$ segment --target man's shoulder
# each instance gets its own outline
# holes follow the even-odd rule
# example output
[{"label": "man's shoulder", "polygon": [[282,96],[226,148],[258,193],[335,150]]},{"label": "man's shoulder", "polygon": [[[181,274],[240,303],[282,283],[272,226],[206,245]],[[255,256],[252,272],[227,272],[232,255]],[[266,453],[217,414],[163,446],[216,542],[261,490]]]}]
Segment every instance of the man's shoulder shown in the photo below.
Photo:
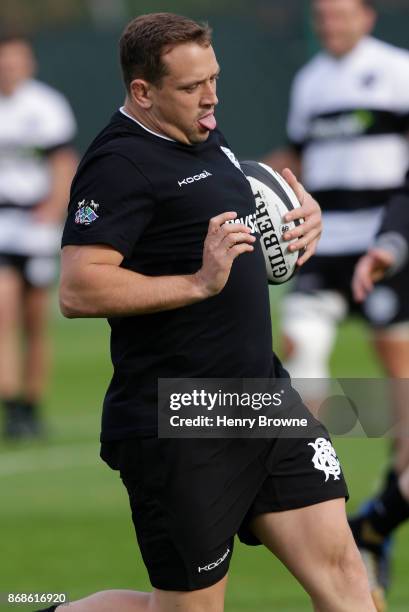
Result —
[{"label": "man's shoulder", "polygon": [[44,82],[34,79],[30,79],[26,81],[21,89],[21,95],[25,97],[33,104],[37,102],[38,104],[57,105],[68,105],[67,99],[65,97],[61,92]]},{"label": "man's shoulder", "polygon": [[377,38],[373,37],[366,38],[362,47],[363,52],[368,54],[372,61],[376,61],[376,59],[387,62],[399,62],[406,63],[409,67],[409,50],[399,47]]},{"label": "man's shoulder", "polygon": [[39,146],[52,146],[71,141],[76,131],[76,123],[74,115],[70,105],[68,101],[63,94],[47,84],[34,79],[27,79],[19,88],[15,94],[16,107],[21,114],[31,118],[31,134],[36,137]]},{"label": "man's shoulder", "polygon": [[327,54],[319,50],[312,58],[299,68],[295,75],[294,80],[294,84],[298,85],[308,83],[311,79],[315,79],[321,72],[329,63],[329,59]]},{"label": "man's shoulder", "polygon": [[132,154],[146,146],[143,136],[135,127],[128,125],[119,111],[117,111],[112,116],[108,123],[103,127],[90,144],[84,155],[83,159],[86,160],[96,157],[100,158],[113,156],[127,158],[131,158]]}]

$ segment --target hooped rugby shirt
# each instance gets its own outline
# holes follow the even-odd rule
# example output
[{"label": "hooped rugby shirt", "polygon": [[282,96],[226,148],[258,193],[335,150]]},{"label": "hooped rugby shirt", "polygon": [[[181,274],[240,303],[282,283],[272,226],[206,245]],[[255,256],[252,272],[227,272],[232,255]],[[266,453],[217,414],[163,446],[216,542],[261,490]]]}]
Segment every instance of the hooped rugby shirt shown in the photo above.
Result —
[{"label": "hooped rugby shirt", "polygon": [[302,154],[304,184],[320,203],[324,213],[324,231],[316,253],[324,255],[349,254],[363,252],[368,248],[379,225],[383,206],[402,184],[409,164],[409,52],[367,36],[348,54],[338,59],[325,52],[318,53],[297,75],[293,84],[288,121],[288,133],[291,141]]},{"label": "hooped rugby shirt", "polygon": [[[204,242],[210,218],[233,209],[241,221],[250,226],[254,225],[255,203],[249,184],[222,135],[217,129],[211,132],[206,142],[187,145],[156,135],[118,111],[109,124],[94,140],[81,162],[73,183],[67,220],[62,245],[107,244],[125,256],[121,267],[151,276],[195,273],[201,266]],[[145,315],[111,318],[111,353],[114,371],[104,402],[101,440],[109,440],[156,433],[157,407],[157,378],[162,377],[269,377],[273,375],[271,326],[266,269],[258,240],[254,252],[243,254],[235,260],[226,286],[217,296],[182,308]]]},{"label": "hooped rugby shirt", "polygon": [[50,181],[47,164],[47,155],[59,148],[67,146],[71,143],[76,131],[74,116],[68,103],[62,94],[45,84],[36,80],[27,80],[17,88],[13,94],[8,96],[0,94],[0,207],[29,207],[35,205],[46,197],[49,191]]},{"label": "hooped rugby shirt", "polygon": [[60,228],[51,224],[35,223],[31,215],[33,208],[48,196],[51,184],[48,160],[50,154],[60,148],[70,146],[75,135],[76,129],[75,121],[71,108],[62,94],[42,82],[30,79],[21,84],[12,94],[7,96],[0,93],[0,252],[20,255],[39,256],[53,256],[57,253],[61,235]]}]

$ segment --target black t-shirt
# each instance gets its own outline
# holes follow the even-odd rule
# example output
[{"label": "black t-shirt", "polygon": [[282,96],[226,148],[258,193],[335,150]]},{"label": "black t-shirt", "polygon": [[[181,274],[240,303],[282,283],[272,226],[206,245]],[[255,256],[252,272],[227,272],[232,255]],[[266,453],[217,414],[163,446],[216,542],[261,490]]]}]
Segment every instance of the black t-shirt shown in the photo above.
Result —
[{"label": "black t-shirt", "polygon": [[[201,266],[203,246],[210,218],[229,210],[237,211],[238,218],[250,226],[254,226],[255,202],[249,184],[219,130],[211,132],[206,142],[189,146],[153,134],[119,111],[108,125],[95,139],[82,160],[73,182],[68,215],[62,241],[62,245],[108,244],[124,255],[121,267],[151,276],[195,273]],[[196,304],[158,313],[108,319],[111,329],[111,354],[114,371],[104,402],[101,439],[105,441],[155,433],[157,424],[157,378],[220,377],[272,377],[274,372],[268,290],[264,259],[258,241],[253,252],[241,255],[234,262],[228,282],[220,294]]]}]

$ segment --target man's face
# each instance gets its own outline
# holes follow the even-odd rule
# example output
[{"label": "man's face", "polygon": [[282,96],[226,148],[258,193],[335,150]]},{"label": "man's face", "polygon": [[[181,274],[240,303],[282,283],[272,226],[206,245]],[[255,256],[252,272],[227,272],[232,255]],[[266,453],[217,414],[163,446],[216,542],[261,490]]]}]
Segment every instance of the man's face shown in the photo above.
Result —
[{"label": "man's face", "polygon": [[375,19],[374,11],[364,4],[363,0],[313,0],[313,16],[315,29],[323,47],[331,54],[337,57],[340,57],[351,51],[361,38],[368,34],[372,30]]},{"label": "man's face", "polygon": [[204,47],[194,43],[184,43],[174,47],[164,55],[163,60],[167,66],[168,74],[163,77],[159,86],[149,85],[149,95],[152,105],[149,113],[151,119],[157,130],[171,138],[187,144],[195,144],[205,141],[216,124],[213,113],[218,101],[216,94],[216,82],[219,72],[219,67],[212,46]]},{"label": "man's face", "polygon": [[0,44],[0,92],[6,95],[10,95],[21,83],[34,74],[35,64],[33,54],[29,45],[23,41],[16,40]]}]

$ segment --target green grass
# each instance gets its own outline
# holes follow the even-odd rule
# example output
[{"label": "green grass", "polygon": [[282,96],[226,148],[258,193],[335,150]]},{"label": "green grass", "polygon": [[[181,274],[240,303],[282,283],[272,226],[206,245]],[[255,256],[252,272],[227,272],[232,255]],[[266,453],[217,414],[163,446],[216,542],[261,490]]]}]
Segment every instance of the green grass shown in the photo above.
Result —
[{"label": "green grass", "polygon": [[[98,441],[101,401],[111,374],[111,368],[108,356],[108,327],[104,321],[67,321],[55,314],[51,329],[55,350],[55,365],[45,408],[50,431],[47,443],[27,443],[20,445],[1,445],[0,450],[0,527],[1,537],[0,592],[65,592],[74,599],[98,590],[110,588],[127,588],[148,589],[149,583],[137,549],[126,496],[117,474],[109,470],[98,458]],[[237,544],[230,575],[225,612],[302,612],[310,609],[308,598],[283,566],[266,551],[259,547],[254,549]],[[386,444],[380,440],[344,440],[337,440],[337,449],[343,463],[350,487],[351,499],[348,506],[351,511],[375,488],[381,467],[386,463]],[[364,332],[356,322],[351,322],[343,327],[332,363],[334,371],[345,376],[352,375],[375,376],[380,373],[365,342]],[[403,612],[408,609],[409,531],[405,525],[397,537],[395,575],[390,601],[392,612]],[[2,610],[34,610],[42,606],[4,606]]]}]

